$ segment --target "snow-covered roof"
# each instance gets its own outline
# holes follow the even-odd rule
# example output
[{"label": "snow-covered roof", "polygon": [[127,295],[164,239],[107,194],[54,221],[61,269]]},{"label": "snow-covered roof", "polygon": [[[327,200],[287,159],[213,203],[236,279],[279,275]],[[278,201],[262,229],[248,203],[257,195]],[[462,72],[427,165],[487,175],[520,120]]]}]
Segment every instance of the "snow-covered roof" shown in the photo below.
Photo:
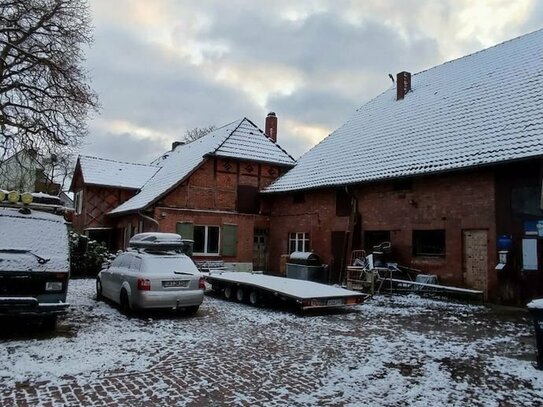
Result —
[{"label": "snow-covered roof", "polygon": [[86,184],[126,188],[139,189],[159,170],[158,166],[130,163],[88,156],[79,156],[79,161],[82,173],[83,179]]},{"label": "snow-covered roof", "polygon": [[446,171],[543,155],[543,29],[416,74],[412,76],[412,89],[403,100],[396,101],[396,87],[392,87],[357,110],[349,120],[299,159],[295,167],[268,187],[264,192],[280,192],[316,188]]},{"label": "snow-covered roof", "polygon": [[265,135],[256,125],[245,117],[215,130],[192,142],[178,146],[172,151],[166,153],[160,164],[160,170],[151,178],[145,184],[139,193],[132,198],[110,212],[110,215],[139,210],[154,202],[181,182],[197,168],[204,161],[207,156],[217,156],[287,166],[294,166],[295,160],[278,145]]}]

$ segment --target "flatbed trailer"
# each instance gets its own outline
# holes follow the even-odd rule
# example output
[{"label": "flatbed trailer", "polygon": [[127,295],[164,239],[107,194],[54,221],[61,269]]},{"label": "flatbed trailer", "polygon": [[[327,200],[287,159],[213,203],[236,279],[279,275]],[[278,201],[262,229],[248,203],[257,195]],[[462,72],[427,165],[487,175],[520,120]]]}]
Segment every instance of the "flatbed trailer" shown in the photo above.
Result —
[{"label": "flatbed trailer", "polygon": [[221,292],[226,299],[249,303],[255,306],[265,303],[276,305],[281,302],[289,303],[298,307],[302,310],[321,308],[332,308],[350,306],[360,304],[369,296],[361,293],[310,281],[245,272],[217,272],[211,271],[205,278],[215,292]]}]

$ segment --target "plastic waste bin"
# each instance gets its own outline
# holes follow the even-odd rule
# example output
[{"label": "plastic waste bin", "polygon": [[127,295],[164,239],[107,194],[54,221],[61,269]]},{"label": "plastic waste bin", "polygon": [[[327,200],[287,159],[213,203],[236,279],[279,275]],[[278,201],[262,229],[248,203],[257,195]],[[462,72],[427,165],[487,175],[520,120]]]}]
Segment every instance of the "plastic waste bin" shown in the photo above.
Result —
[{"label": "plastic waste bin", "polygon": [[535,366],[537,370],[543,370],[543,298],[534,300],[527,304],[529,310],[533,317],[536,338],[537,354],[537,362]]}]

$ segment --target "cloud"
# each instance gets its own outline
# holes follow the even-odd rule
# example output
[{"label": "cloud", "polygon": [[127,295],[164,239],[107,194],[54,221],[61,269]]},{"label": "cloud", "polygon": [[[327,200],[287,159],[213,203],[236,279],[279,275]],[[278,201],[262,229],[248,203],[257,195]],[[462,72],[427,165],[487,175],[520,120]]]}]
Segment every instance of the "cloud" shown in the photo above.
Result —
[{"label": "cloud", "polygon": [[280,0],[269,3],[245,0],[185,2],[173,0],[150,1],[146,0],[91,0],[96,29],[95,42],[87,62],[103,107],[101,114],[91,122],[91,136],[83,150],[108,155],[130,156],[136,161],[145,161],[156,152],[163,152],[188,129],[213,124],[219,126],[245,116],[262,126],[267,111],[275,111],[279,118],[279,143],[294,156],[299,156],[347,120],[356,109],[391,86],[388,75],[404,70],[416,72],[541,27],[543,22],[543,6],[534,0],[474,2],[470,0],[366,0],[314,0],[299,2]]}]

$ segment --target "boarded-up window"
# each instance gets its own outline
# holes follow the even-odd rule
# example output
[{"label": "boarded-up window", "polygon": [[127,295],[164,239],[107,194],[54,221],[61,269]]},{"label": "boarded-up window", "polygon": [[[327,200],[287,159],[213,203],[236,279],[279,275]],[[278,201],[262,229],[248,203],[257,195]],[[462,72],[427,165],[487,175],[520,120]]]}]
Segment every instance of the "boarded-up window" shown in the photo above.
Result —
[{"label": "boarded-up window", "polygon": [[252,186],[243,185],[239,185],[237,192],[237,210],[239,213],[256,214],[259,212],[259,204],[258,187]]},{"label": "boarded-up window", "polygon": [[188,222],[178,222],[176,225],[176,233],[180,235],[183,239],[187,239],[192,240],[194,239],[194,228],[192,223]]},{"label": "boarded-up window", "polygon": [[223,225],[223,247],[222,252],[223,256],[236,256],[237,252],[237,225]]},{"label": "boarded-up window", "polygon": [[418,256],[433,256],[444,257],[446,252],[445,239],[445,230],[413,230],[413,255]]}]

